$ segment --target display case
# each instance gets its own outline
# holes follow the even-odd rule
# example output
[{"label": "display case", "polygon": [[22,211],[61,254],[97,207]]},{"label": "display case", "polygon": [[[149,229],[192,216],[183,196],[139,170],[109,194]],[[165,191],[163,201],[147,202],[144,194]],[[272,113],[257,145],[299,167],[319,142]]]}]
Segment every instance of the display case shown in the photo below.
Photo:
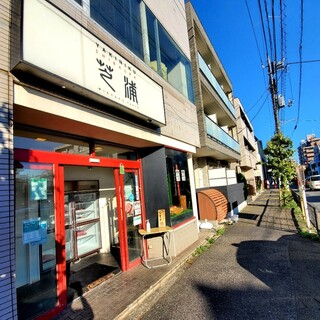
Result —
[{"label": "display case", "polygon": [[78,223],[82,222],[86,222],[95,219],[99,218],[99,212],[97,204],[97,194],[95,193],[90,193],[92,192],[88,193],[76,194],[74,197],[74,208],[76,215],[76,219]]},{"label": "display case", "polygon": [[94,223],[83,224],[85,225],[78,226],[76,231],[77,241],[77,247],[78,255],[81,256],[86,254],[86,253],[94,251],[100,248],[100,241],[101,237],[100,232],[100,223],[98,222],[92,222]]},{"label": "display case", "polygon": [[99,198],[98,181],[66,181],[65,194],[64,200],[65,216],[66,242],[66,253],[67,261],[76,260],[95,251],[98,251],[101,247],[101,242],[100,219],[98,200]]}]

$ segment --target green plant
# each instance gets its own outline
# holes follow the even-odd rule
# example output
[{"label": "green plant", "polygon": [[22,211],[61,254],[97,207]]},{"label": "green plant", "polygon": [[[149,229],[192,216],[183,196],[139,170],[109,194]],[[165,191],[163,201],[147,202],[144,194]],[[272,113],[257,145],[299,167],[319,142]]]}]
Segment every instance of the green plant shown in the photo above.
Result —
[{"label": "green plant", "polygon": [[299,233],[302,237],[317,241],[320,241],[320,237],[315,228],[311,227],[309,228],[308,229],[307,224],[302,211],[300,207],[296,204],[296,207],[292,208],[295,222],[299,231]]},{"label": "green plant", "polygon": [[261,178],[261,177],[256,176],[255,179],[257,190],[260,190],[261,188],[262,183]]},{"label": "green plant", "polygon": [[302,237],[317,241],[320,241],[320,236],[315,229],[316,228],[309,227],[311,228],[308,228],[302,211],[300,207],[296,202],[294,199],[290,190],[286,190],[282,189],[280,193],[280,202],[282,205],[282,207],[289,208],[291,208],[294,217],[295,223],[297,226],[299,233]]},{"label": "green plant", "polygon": [[224,234],[225,230],[225,228],[220,228],[217,230],[217,234],[220,236]]},{"label": "green plant", "polygon": [[280,192],[280,203],[281,207],[288,208],[300,209],[300,208],[294,199],[292,195],[291,190],[283,189],[281,189]]},{"label": "green plant", "polygon": [[268,141],[266,149],[264,151],[267,161],[267,167],[271,170],[273,178],[277,181],[281,183],[281,188],[287,189],[290,181],[296,176],[296,172],[295,167],[291,159],[293,155],[294,151],[292,148],[293,144],[290,138],[285,137],[282,133],[278,133],[272,137],[270,141]]},{"label": "green plant", "polygon": [[[211,246],[216,240],[218,238],[222,235],[223,235],[225,228],[223,227],[221,228],[220,228],[215,232],[217,232],[215,236],[206,238],[206,242],[195,249],[194,253],[192,255],[193,258],[198,256],[204,252],[211,247]],[[190,259],[189,262],[191,263]]]},{"label": "green plant", "polygon": [[211,237],[207,237],[206,240],[208,243],[209,244],[213,244],[215,241],[215,239]]}]

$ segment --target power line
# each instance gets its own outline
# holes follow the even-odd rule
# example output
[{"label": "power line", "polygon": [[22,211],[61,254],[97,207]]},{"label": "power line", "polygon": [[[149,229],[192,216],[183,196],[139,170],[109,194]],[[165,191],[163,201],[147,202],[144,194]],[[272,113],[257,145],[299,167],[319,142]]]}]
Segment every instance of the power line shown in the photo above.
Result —
[{"label": "power line", "polygon": [[309,63],[316,63],[320,62],[320,59],[315,59],[313,60],[306,60],[302,61],[290,62],[286,63],[286,65],[298,64]]},{"label": "power line", "polygon": [[272,15],[273,31],[273,35],[274,51],[274,60],[277,61],[277,51],[276,47],[277,49],[276,42],[277,44],[276,37],[276,32],[275,19],[274,4],[274,0],[272,0]]},{"label": "power line", "polygon": [[267,0],[264,0],[265,10],[266,19],[267,23],[267,27],[269,39],[270,51],[271,59],[274,55],[273,54],[272,37],[271,34],[271,30],[269,20],[268,8],[267,4]]},{"label": "power line", "polygon": [[254,36],[255,41],[257,48],[259,54],[260,60],[261,65],[263,65],[262,58],[258,43],[256,34],[255,29],[253,23],[252,17],[250,11],[247,1],[248,0],[245,0],[245,2],[246,6],[250,21],[251,26]]},{"label": "power line", "polygon": [[298,114],[297,119],[293,132],[296,130],[299,122],[301,105],[301,98],[302,78],[302,52],[303,34],[304,14],[304,2],[305,1],[301,0],[300,5],[300,34],[299,53],[299,84],[298,103]]},{"label": "power line", "polygon": [[268,98],[268,97],[267,95],[264,101],[259,109],[252,119],[249,121],[251,122],[255,119],[262,109],[262,108],[265,104]]},{"label": "power line", "polygon": [[[285,0],[280,0],[280,34],[281,60],[283,64],[286,59],[287,52],[286,43],[287,45],[286,36],[287,36],[286,29],[286,5]],[[286,77],[287,71],[284,67],[282,70],[286,72],[281,72],[281,93],[283,97],[286,97]],[[282,108],[280,114],[280,119],[285,119],[285,108]]]},{"label": "power line", "polygon": [[[259,56],[260,60],[260,63],[262,67],[263,65],[262,57],[261,53],[257,38],[257,37],[253,22],[250,10],[247,0],[245,0],[245,2],[249,18],[250,22],[251,28],[252,29],[255,41]],[[265,92],[263,92],[263,93],[259,99],[258,98],[257,102],[252,105],[248,111],[249,112],[254,108],[256,104],[260,101],[262,97]],[[266,80],[265,71],[264,73],[262,69],[263,78],[265,83],[266,86],[267,84],[267,78]]]},{"label": "power line", "polygon": [[261,24],[262,26],[263,36],[265,47],[267,57],[269,56],[268,52],[268,48],[266,36],[266,32],[265,29],[263,16],[262,11],[260,0],[258,0],[259,11],[260,15]]},{"label": "power line", "polygon": [[259,102],[268,91],[270,89],[266,88],[268,89],[265,89],[256,102],[247,110],[245,111],[248,113],[252,112],[251,111]]}]

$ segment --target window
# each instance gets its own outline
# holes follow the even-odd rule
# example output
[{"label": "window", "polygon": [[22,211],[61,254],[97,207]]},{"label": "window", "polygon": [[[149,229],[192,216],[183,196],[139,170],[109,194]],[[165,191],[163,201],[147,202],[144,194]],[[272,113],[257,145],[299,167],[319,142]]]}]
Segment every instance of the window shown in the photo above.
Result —
[{"label": "window", "polygon": [[189,179],[187,159],[187,154],[185,153],[169,149],[166,149],[166,154],[167,176],[168,185],[169,203],[170,209],[171,225],[173,226],[186,220],[193,217],[190,186]]},{"label": "window", "polygon": [[163,65],[165,69],[165,73],[162,73],[162,77],[163,77],[182,94],[187,97],[193,102],[193,92],[191,82],[187,80],[191,78],[190,63],[180,50],[172,39],[162,26],[159,26],[158,31],[159,35],[161,67]]},{"label": "window", "polygon": [[[14,133],[14,147],[17,148],[33,150],[39,150],[53,152],[82,155],[86,156],[90,156],[90,151],[93,147],[93,142],[91,142],[67,136],[62,136],[41,132],[36,132],[16,129]],[[94,146],[95,156],[100,157],[130,160],[137,160],[137,154],[135,150],[123,146],[98,143],[94,142]]]},{"label": "window", "polygon": [[15,130],[14,135],[14,147],[17,148],[55,152],[72,154],[85,155],[89,155],[89,143],[85,141],[74,139],[74,138],[51,135],[41,132],[36,132],[20,130]]},{"label": "window", "polygon": [[96,0],[90,2],[90,11],[91,17],[105,29],[142,59],[143,58],[142,41],[139,4],[140,4],[140,0],[119,0],[115,1],[109,0]]},{"label": "window", "polygon": [[120,146],[109,145],[103,144],[95,144],[95,155],[99,157],[113,158],[118,159],[133,160],[137,160],[137,154],[134,150]]},{"label": "window", "polygon": [[115,1],[107,0],[90,1],[90,9],[91,17],[105,29],[126,46],[135,54],[147,64],[181,93],[192,102],[194,102],[194,98],[191,73],[191,66],[190,62],[169,35],[153,14],[145,5],[143,1],[139,0],[119,0]]}]

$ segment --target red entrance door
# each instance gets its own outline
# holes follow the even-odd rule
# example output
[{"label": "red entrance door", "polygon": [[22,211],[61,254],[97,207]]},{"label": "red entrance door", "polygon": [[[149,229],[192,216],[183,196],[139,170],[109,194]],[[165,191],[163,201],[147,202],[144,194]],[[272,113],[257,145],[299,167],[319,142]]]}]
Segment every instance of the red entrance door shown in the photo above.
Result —
[{"label": "red entrance door", "polygon": [[[121,269],[125,271],[140,263],[140,252],[138,232],[139,226],[142,222],[143,204],[141,196],[141,170],[139,161],[135,161],[101,158],[95,158],[94,162],[91,157],[29,150],[15,149],[16,178],[17,182],[15,192],[18,205],[16,209],[17,222],[16,231],[16,252],[21,249],[25,254],[17,256],[17,272],[19,292],[17,292],[18,307],[24,315],[24,308],[31,304],[26,300],[33,291],[38,299],[39,308],[34,308],[30,311],[35,312],[24,318],[32,318],[49,319],[63,309],[67,303],[66,246],[64,191],[65,178],[64,165],[68,165],[113,168],[116,191],[120,251],[121,261]],[[33,264],[28,260],[34,256],[40,261],[37,265]],[[32,269],[28,269],[25,265],[33,265]],[[46,284],[49,278],[50,287]],[[50,299],[45,295],[50,293]],[[51,302],[45,306],[44,302]],[[28,275],[24,273],[28,270]]]},{"label": "red entrance door", "polygon": [[140,263],[141,260],[140,255],[140,240],[138,232],[143,220],[142,216],[143,208],[142,210],[141,191],[139,171],[135,170],[125,169],[115,169],[115,178],[118,195],[117,199],[118,201],[118,211],[119,227],[120,243],[121,265],[121,269],[125,271]]}]

